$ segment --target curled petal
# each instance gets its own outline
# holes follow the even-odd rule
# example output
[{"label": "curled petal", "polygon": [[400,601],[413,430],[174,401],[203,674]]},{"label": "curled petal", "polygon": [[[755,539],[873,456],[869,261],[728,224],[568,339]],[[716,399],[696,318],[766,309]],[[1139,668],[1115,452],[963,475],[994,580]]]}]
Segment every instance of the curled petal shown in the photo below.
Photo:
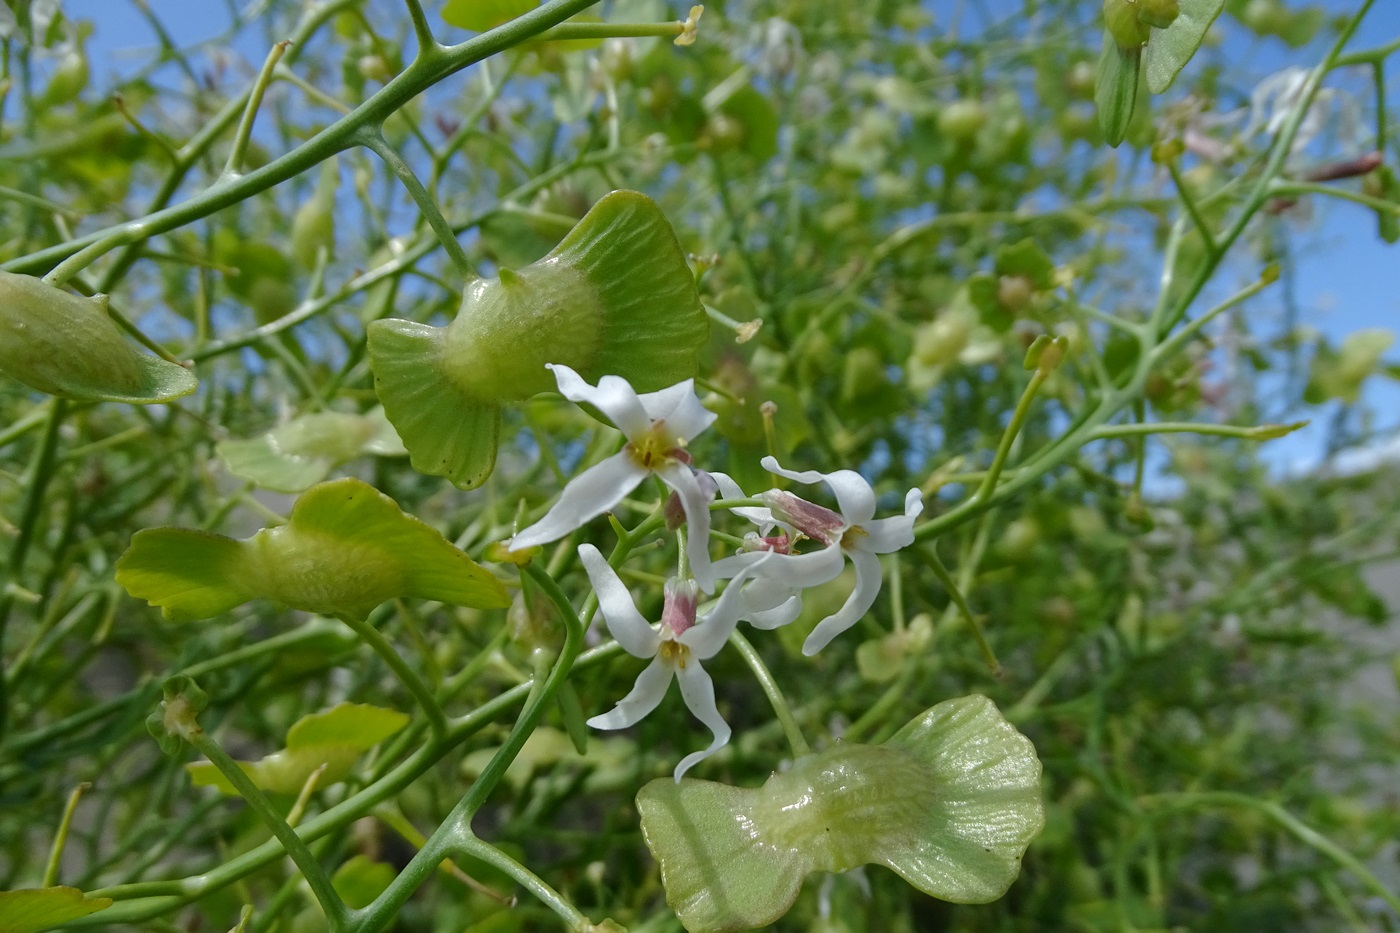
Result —
[{"label": "curled petal", "polygon": [[637,610],[629,591],[595,546],[583,543],[577,550],[598,599],[600,609],[606,621],[610,633],[628,653],[640,658],[651,658],[656,655],[662,638]]},{"label": "curled petal", "polygon": [[683,442],[688,442],[707,428],[717,419],[717,414],[704,408],[694,391],[694,379],[690,379],[658,391],[642,395],[638,398],[650,419],[664,421],[669,432]]},{"label": "curled petal", "polygon": [[693,662],[677,670],[676,674],[684,700],[691,713],[712,731],[714,739],[705,750],[687,756],[680,761],[675,770],[675,779],[678,784],[688,769],[720,750],[730,740],[731,730],[719,713],[716,705],[713,681],[700,664]]},{"label": "curled petal", "polygon": [[691,469],[685,465],[672,461],[666,463],[657,471],[657,475],[678,494],[686,516],[687,530],[687,557],[692,575],[705,593],[713,593],[716,578],[713,571],[708,549],[710,530],[709,498],[705,494]]},{"label": "curled petal", "polygon": [[741,618],[747,621],[756,628],[767,630],[779,628],[792,622],[801,614],[802,604],[800,595],[794,594],[774,608],[765,610],[750,610],[741,614]]},{"label": "curled petal", "polygon": [[771,560],[766,561],[761,577],[792,589],[801,589],[823,584],[839,576],[844,566],[843,549],[837,545],[798,555],[758,551],[742,553],[721,559],[713,564],[715,575],[721,579],[734,577],[743,570],[770,556]]},{"label": "curled petal", "polygon": [[906,495],[905,515],[870,521],[862,526],[867,535],[856,542],[855,547],[877,553],[890,553],[912,544],[914,540],[913,529],[914,521],[922,511],[922,494],[918,488],[912,488]]},{"label": "curled petal", "polygon": [[543,518],[514,536],[510,542],[510,549],[518,550],[555,541],[615,506],[648,475],[648,471],[637,465],[625,449],[589,468],[568,483],[553,506]]},{"label": "curled petal", "polygon": [[740,619],[751,619],[751,613],[771,610],[786,602],[795,592],[794,588],[770,577],[754,578],[743,590],[743,606],[740,612]]},{"label": "curled petal", "polygon": [[764,468],[770,472],[804,483],[824,482],[836,496],[841,514],[849,524],[862,525],[874,517],[876,500],[873,488],[859,473],[849,470],[840,470],[827,474],[811,471],[794,471],[783,469],[773,457],[765,456],[761,462]]},{"label": "curled petal", "polygon": [[560,364],[546,364],[554,373],[560,394],[572,401],[590,404],[602,412],[630,439],[643,435],[651,426],[651,420],[640,398],[627,381],[618,376],[604,375],[596,387],[589,384],[570,367]]},{"label": "curled petal", "polygon": [[[674,670],[672,666],[658,656],[639,675],[632,690],[610,712],[587,719],[587,725],[597,729],[612,730],[630,727],[655,710],[663,698],[672,678]],[[713,696],[710,703],[713,709]]]},{"label": "curled petal", "polygon": [[[734,513],[758,526],[761,534],[767,535],[774,526],[780,524],[774,518],[770,509],[757,507],[739,507],[730,510]],[[726,474],[712,471],[709,475],[716,481],[722,499],[742,499],[748,497],[733,479]]]},{"label": "curled petal", "polygon": [[848,553],[856,572],[856,585],[846,602],[837,612],[820,621],[803,644],[803,654],[810,656],[824,648],[829,642],[858,622],[872,606],[881,586],[882,574],[879,558],[872,552],[856,550]]},{"label": "curled petal", "polygon": [[696,658],[708,659],[719,651],[735,628],[744,605],[742,590],[745,583],[761,569],[761,565],[772,559],[773,555],[763,555],[761,560],[739,574],[698,623],[681,634],[676,640],[688,647]]}]

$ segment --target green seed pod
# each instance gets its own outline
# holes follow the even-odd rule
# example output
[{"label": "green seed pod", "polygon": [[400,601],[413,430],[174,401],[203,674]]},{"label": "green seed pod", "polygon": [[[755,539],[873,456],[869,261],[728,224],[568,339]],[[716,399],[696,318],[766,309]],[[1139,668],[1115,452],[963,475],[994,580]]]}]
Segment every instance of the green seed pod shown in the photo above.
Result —
[{"label": "green seed pod", "polygon": [[1139,3],[1135,0],[1104,0],[1103,8],[1105,27],[1119,47],[1126,50],[1138,49],[1145,45],[1150,37],[1151,26],[1139,18]]},{"label": "green seed pod", "polygon": [[403,439],[416,471],[447,477],[462,489],[476,488],[489,476],[494,464],[502,406],[556,387],[545,363],[565,364],[589,380],[618,374],[640,392],[654,391],[694,375],[709,326],[692,274],[668,221],[651,200],[636,192],[618,190],[601,199],[549,255],[517,271],[502,268],[498,279],[480,279],[467,286],[456,318],[444,328],[389,318],[368,326],[368,350],[376,388],[387,415]]},{"label": "green seed pod", "polygon": [[181,621],[211,618],[254,598],[266,598],[299,610],[340,617],[365,618],[376,606],[392,598],[420,598],[477,608],[503,608],[510,602],[502,584],[428,525],[402,512],[392,499],[357,479],[345,478],[315,485],[296,501],[286,525],[264,529],[244,541],[206,532],[174,528],[139,530],[116,566],[115,581],[134,596],[161,608],[166,618]]},{"label": "green seed pod", "polygon": [[1137,0],[1139,21],[1151,27],[1164,29],[1168,27],[1177,19],[1180,14],[1179,0]]},{"label": "green seed pod", "polygon": [[82,401],[114,401],[144,404],[170,401],[194,392],[198,382],[190,370],[171,362],[136,352],[107,313],[105,296],[87,299],[62,290],[31,276],[0,272],[0,370],[25,384],[52,395]]},{"label": "green seed pod", "polygon": [[1045,824],[1040,788],[1041,766],[1029,741],[1004,720],[988,698],[971,696],[943,702],[915,718],[881,747],[841,743],[800,759],[759,788],[745,789],[703,781],[658,779],[646,785],[636,797],[646,843],[659,862],[668,901],[690,933],[713,933],[754,928],[774,922],[786,912],[810,871],[842,872],[870,863],[887,866],[921,891],[957,903],[987,903],[1000,897],[1015,880],[1025,848]]}]

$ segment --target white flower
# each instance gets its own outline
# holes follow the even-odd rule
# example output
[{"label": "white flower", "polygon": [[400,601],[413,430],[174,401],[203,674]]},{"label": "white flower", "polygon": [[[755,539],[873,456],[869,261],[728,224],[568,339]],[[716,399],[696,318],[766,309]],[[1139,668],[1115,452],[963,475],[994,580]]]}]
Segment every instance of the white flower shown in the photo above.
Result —
[{"label": "white flower", "polygon": [[566,485],[557,502],[542,519],[513,536],[508,546],[514,551],[558,540],[590,520],[612,509],[650,474],[656,474],[679,495],[688,526],[687,553],[691,572],[706,593],[714,591],[714,579],[708,552],[710,525],[708,500],[689,463],[685,448],[689,441],[712,424],[717,416],[702,406],[689,380],[656,392],[638,395],[623,378],[605,374],[594,388],[569,367],[550,363],[561,394],[572,401],[590,404],[603,413],[628,438],[623,450],[580,473]]},{"label": "white flower", "polygon": [[714,739],[705,750],[685,756],[674,771],[677,783],[690,767],[721,749],[728,742],[732,732],[717,710],[713,682],[700,663],[719,652],[737,625],[741,586],[757,566],[743,570],[703,616],[696,618],[698,595],[695,581],[673,579],[667,582],[661,624],[655,628],[640,615],[627,589],[599,551],[585,543],[577,549],[598,598],[599,606],[613,638],[631,655],[652,661],[638,677],[633,690],[608,712],[588,719],[587,724],[597,729],[614,730],[632,726],[658,707],[673,677],[677,680],[687,708],[712,731]]},{"label": "white flower", "polygon": [[921,492],[915,487],[906,494],[904,515],[874,520],[876,497],[871,485],[855,471],[841,470],[829,473],[784,470],[773,457],[765,457],[761,463],[767,471],[804,483],[824,482],[834,493],[841,511],[837,513],[780,490],[770,490],[762,496],[774,521],[786,523],[805,536],[824,545],[820,550],[802,554],[767,553],[760,551],[743,553],[718,561],[713,568],[721,579],[766,559],[766,577],[796,590],[836,579],[848,557],[856,570],[856,585],[843,607],[817,624],[803,646],[804,655],[813,655],[858,621],[871,608],[883,582],[878,555],[893,552],[913,543],[913,523],[922,510]]}]

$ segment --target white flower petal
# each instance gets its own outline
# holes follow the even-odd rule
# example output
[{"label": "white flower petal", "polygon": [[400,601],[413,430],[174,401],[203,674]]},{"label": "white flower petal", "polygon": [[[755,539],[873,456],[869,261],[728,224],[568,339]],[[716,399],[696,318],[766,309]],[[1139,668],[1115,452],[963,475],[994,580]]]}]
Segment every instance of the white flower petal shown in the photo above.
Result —
[{"label": "white flower petal", "polygon": [[708,659],[718,652],[727,641],[737,624],[743,605],[742,588],[751,576],[761,571],[761,566],[774,556],[770,554],[745,570],[731,582],[720,597],[697,622],[678,637],[677,641],[689,648],[692,654],[699,659]]},{"label": "white flower petal", "polygon": [[910,545],[914,542],[913,524],[923,508],[921,491],[917,488],[911,488],[906,495],[904,515],[870,521],[861,527],[866,533],[864,537],[855,539],[854,548],[879,554],[893,552]]},{"label": "white flower petal", "polygon": [[[758,526],[761,534],[767,535],[775,525],[781,524],[774,519],[770,509],[759,507],[739,507],[730,509],[730,511]],[[710,472],[709,475],[714,478],[723,499],[738,499],[749,498],[732,478],[726,474],[717,472]]]},{"label": "white flower petal", "polygon": [[864,551],[854,551],[849,554],[856,571],[856,586],[840,610],[822,621],[816,626],[803,645],[803,654],[809,656],[815,654],[861,619],[874,603],[882,584],[882,573],[879,559],[875,554]]},{"label": "white flower petal", "polygon": [[743,606],[740,612],[740,619],[751,619],[750,613],[772,610],[787,601],[795,592],[793,588],[770,578],[753,578],[743,590]]},{"label": "white flower petal", "polygon": [[765,557],[772,557],[764,565],[761,577],[793,590],[806,588],[826,583],[840,575],[844,565],[844,552],[840,546],[833,546],[798,555],[769,552],[750,552],[725,558],[713,564],[718,577],[725,578],[737,575],[736,570],[743,570]]},{"label": "white flower petal", "polygon": [[630,727],[655,710],[664,697],[674,672],[670,664],[658,657],[638,676],[632,691],[607,713],[592,717],[585,722],[595,729],[610,730]]},{"label": "white flower petal", "polygon": [[562,364],[546,364],[554,373],[560,394],[572,401],[590,404],[599,410],[630,439],[640,436],[650,428],[652,419],[648,415],[643,403],[630,384],[620,377],[609,375],[603,376],[596,387],[589,384],[571,368]]},{"label": "white flower petal", "polygon": [[765,610],[751,610],[741,613],[741,619],[747,621],[756,628],[764,630],[773,630],[786,625],[796,620],[801,613],[802,604],[800,595],[794,594],[781,604],[773,608]]},{"label": "white flower petal", "polygon": [[715,586],[715,577],[709,554],[710,521],[709,498],[705,494],[690,467],[678,462],[669,461],[656,471],[657,475],[678,494],[685,514],[687,527],[686,548],[691,574],[704,592],[713,593]]},{"label": "white flower petal", "polygon": [[678,784],[686,771],[699,762],[720,750],[730,740],[731,730],[717,710],[713,682],[698,662],[693,661],[676,672],[684,700],[691,713],[712,731],[714,739],[706,749],[683,758],[675,770],[675,779]]},{"label": "white flower petal", "polygon": [[653,658],[657,653],[662,637],[637,610],[629,591],[595,546],[589,544],[579,545],[578,552],[598,600],[600,609],[606,621],[609,633],[628,653],[640,658]]},{"label": "white flower petal", "polygon": [[512,550],[518,550],[555,541],[615,506],[648,475],[648,471],[637,465],[625,449],[580,473],[566,485],[555,504],[543,518],[514,536],[509,545]]},{"label": "white flower petal", "polygon": [[695,394],[693,378],[650,394],[639,395],[640,402],[651,419],[665,421],[667,430],[683,442],[688,442],[707,428],[717,419],[717,414],[706,409]]},{"label": "white flower petal", "polygon": [[811,471],[793,471],[782,469],[774,457],[766,456],[761,462],[764,468],[770,472],[804,483],[824,482],[836,496],[841,514],[848,524],[862,525],[872,519],[875,513],[876,498],[873,488],[859,473],[849,470],[840,470],[827,474]]}]

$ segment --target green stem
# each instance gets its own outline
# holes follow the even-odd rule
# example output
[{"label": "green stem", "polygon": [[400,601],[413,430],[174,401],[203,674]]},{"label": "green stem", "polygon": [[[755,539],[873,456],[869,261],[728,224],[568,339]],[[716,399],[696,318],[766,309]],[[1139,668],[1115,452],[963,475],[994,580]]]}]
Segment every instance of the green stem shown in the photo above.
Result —
[{"label": "green stem", "polygon": [[675,21],[659,23],[565,23],[550,29],[539,35],[538,41],[557,41],[598,39],[632,37],[660,37],[679,36],[684,30],[685,23]]},{"label": "green stem", "polygon": [[992,463],[982,483],[971,498],[977,500],[983,500],[989,497],[995,488],[1001,472],[1005,465],[1012,446],[1029,413],[1031,405],[1048,373],[1036,368],[1017,405],[1007,428],[1002,437]]},{"label": "green stem", "polygon": [[1164,433],[1186,433],[1237,438],[1262,441],[1278,438],[1306,426],[1309,422],[1301,421],[1283,425],[1269,424],[1254,426],[1219,425],[1187,422],[1156,422],[1101,426],[1090,433],[1089,440],[1098,440],[1121,437],[1138,437]]},{"label": "green stem", "polygon": [[1219,251],[1213,235],[1204,217],[1200,212],[1192,194],[1182,178],[1176,159],[1167,159],[1166,165],[1177,190],[1181,202],[1204,241],[1208,254],[1215,256]]},{"label": "green stem", "polygon": [[391,923],[399,910],[442,860],[455,852],[467,851],[475,837],[471,828],[471,820],[498,784],[551,704],[571,671],[582,649],[585,625],[553,578],[533,563],[522,569],[556,606],[566,628],[564,643],[547,679],[531,682],[525,706],[506,739],[466,793],[410,862],[384,892],[369,906],[352,914],[352,929],[357,933],[375,933]]},{"label": "green stem", "polygon": [[265,92],[272,80],[274,69],[290,45],[289,41],[285,40],[275,44],[270,51],[251,89],[242,115],[238,124],[221,178],[237,178],[241,173],[242,162],[251,138],[252,129]]},{"label": "green stem", "polygon": [[378,129],[366,129],[357,136],[358,141],[379,156],[405,187],[431,228],[437,236],[460,275],[468,281],[477,278],[472,265],[456,236],[452,226],[443,215],[435,200],[418,179],[411,167],[385,139]]},{"label": "green stem", "polygon": [[589,919],[531,870],[500,849],[468,832],[463,834],[457,841],[455,847],[460,853],[474,857],[498,869],[513,879],[563,919],[571,930],[583,930],[589,926]]},{"label": "green stem", "polygon": [[419,48],[419,54],[428,49],[442,49],[433,34],[427,18],[419,0],[404,0]]},{"label": "green stem", "polygon": [[1357,858],[1327,837],[1298,819],[1277,803],[1237,793],[1208,791],[1193,793],[1165,793],[1138,797],[1138,803],[1149,805],[1149,810],[1159,803],[1163,810],[1204,807],[1238,807],[1260,811],[1301,842],[1329,858],[1342,868],[1354,874],[1374,894],[1386,902],[1394,910],[1400,913],[1400,899]]},{"label": "green stem", "polygon": [[990,645],[980,624],[967,603],[960,588],[937,554],[933,546],[916,546],[915,551],[939,581],[970,627],[993,677],[1001,677],[1002,669],[994,651]]},{"label": "green stem", "polygon": [[810,754],[811,750],[794,717],[788,702],[758,653],[747,639],[736,629],[728,639],[740,653],[754,674],[774,711],[796,758]]},{"label": "green stem", "polygon": [[1333,197],[1355,203],[1379,212],[1392,214],[1400,216],[1400,205],[1391,201],[1327,184],[1307,182],[1278,182],[1271,189],[1276,196],[1284,197],[1309,194]]},{"label": "green stem", "polygon": [[210,761],[263,821],[285,848],[287,854],[297,866],[325,914],[329,930],[339,933],[348,929],[349,912],[307,844],[287,822],[238,764],[202,729],[195,729],[187,737],[190,744]]},{"label": "green stem", "polygon": [[552,26],[596,4],[600,0],[552,0],[496,28],[454,46],[422,51],[418,59],[363,103],[301,145],[266,164],[235,179],[215,185],[181,203],[142,217],[40,250],[2,264],[7,271],[33,273],[47,268],[99,243],[101,250],[87,257],[88,262],[106,250],[124,243],[133,243],[173,230],[215,213],[296,176],[357,142],[356,137],[363,127],[379,124],[422,92],[456,72],[525,41]]},{"label": "green stem", "polygon": [[444,713],[431,691],[418,675],[404,660],[382,634],[367,621],[347,614],[338,617],[348,626],[385,662],[414,697],[427,716],[431,728],[435,736],[440,739],[446,735],[448,724]]},{"label": "green stem", "polygon": [[54,840],[40,887],[48,888],[55,885],[58,880],[62,856],[74,813],[82,794],[93,786],[87,782],[81,782],[71,791]]},{"label": "green stem", "polygon": [[3,662],[5,633],[14,598],[11,588],[18,585],[39,520],[48,486],[55,473],[54,466],[60,429],[68,411],[68,402],[55,397],[50,406],[44,433],[24,479],[25,498],[20,520],[0,586],[0,745],[7,734],[8,714],[7,674],[2,668]]}]

